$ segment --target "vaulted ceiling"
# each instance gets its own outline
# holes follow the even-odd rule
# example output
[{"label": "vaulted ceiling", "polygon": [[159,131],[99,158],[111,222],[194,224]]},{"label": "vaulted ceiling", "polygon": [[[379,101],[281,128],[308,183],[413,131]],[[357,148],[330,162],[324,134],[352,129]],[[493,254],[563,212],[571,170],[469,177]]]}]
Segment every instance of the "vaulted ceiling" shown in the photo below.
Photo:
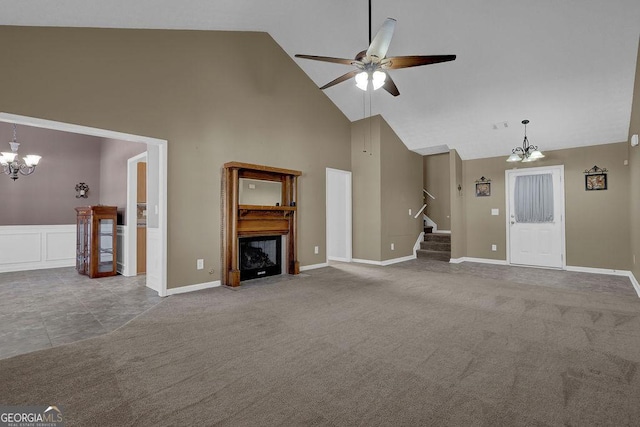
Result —
[{"label": "vaulted ceiling", "polygon": [[[545,150],[627,141],[640,29],[640,0],[542,0],[533,2],[520,0],[373,0],[373,32],[388,16],[397,19],[395,34],[388,52],[390,56],[418,54],[457,54],[457,61],[421,67],[389,71],[401,93],[396,99],[380,89],[367,97],[350,81],[325,90],[326,94],[350,120],[355,121],[371,114],[381,114],[410,149],[422,154],[441,152],[455,147],[464,159],[507,155],[523,138],[522,119],[530,119],[527,131],[531,143]],[[297,53],[350,58],[368,46],[368,0],[186,0],[178,2],[167,0],[101,0],[13,1],[0,0],[0,25],[26,25],[267,31],[291,57]],[[349,70],[349,66],[294,59],[319,87]]]}]

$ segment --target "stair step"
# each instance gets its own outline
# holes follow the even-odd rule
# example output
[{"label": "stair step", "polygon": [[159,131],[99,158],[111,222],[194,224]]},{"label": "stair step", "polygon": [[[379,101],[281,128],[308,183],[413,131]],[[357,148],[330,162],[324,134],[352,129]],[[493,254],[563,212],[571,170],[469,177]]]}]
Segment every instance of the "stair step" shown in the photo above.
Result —
[{"label": "stair step", "polygon": [[424,239],[426,241],[442,242],[446,242],[450,243],[451,239],[451,235],[447,233],[432,233],[428,234],[425,234]]},{"label": "stair step", "polygon": [[451,243],[449,242],[435,241],[422,241],[424,242],[420,242],[420,248],[426,250],[441,251],[450,252],[451,250]]},{"label": "stair step", "polygon": [[451,258],[451,253],[448,251],[439,251],[420,249],[415,252],[418,258],[428,259],[449,262]]},{"label": "stair step", "polygon": [[424,229],[425,234],[428,234],[433,232],[433,226],[425,226]]}]

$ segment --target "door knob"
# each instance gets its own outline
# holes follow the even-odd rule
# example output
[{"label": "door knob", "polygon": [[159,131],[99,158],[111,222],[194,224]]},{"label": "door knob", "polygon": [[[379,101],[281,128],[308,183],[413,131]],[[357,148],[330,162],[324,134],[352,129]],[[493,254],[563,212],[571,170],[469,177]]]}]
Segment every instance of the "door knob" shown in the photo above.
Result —
[{"label": "door knob", "polygon": [[515,225],[515,221],[511,221],[512,226],[514,223]]}]

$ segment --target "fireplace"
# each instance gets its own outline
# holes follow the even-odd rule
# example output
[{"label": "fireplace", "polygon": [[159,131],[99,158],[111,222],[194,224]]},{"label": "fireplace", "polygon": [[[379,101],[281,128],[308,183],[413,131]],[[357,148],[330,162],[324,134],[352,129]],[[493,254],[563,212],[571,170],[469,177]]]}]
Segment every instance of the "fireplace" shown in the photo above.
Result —
[{"label": "fireplace", "polygon": [[[229,162],[224,164],[222,204],[222,215],[223,223],[221,233],[223,264],[221,281],[223,285],[235,287],[240,285],[242,256],[240,250],[241,241],[259,236],[276,236],[275,244],[282,248],[282,252],[278,249],[268,256],[270,263],[280,264],[279,268],[271,265],[267,267],[274,274],[288,273],[292,275],[299,274],[299,262],[297,258],[297,178],[303,173],[299,171],[237,162]],[[273,201],[273,194],[267,200],[260,198],[240,199],[240,179],[247,180],[280,183],[280,197]],[[269,273],[264,267],[255,271],[260,274],[253,277],[263,277]],[[250,253],[260,257],[254,246],[248,246]],[[252,205],[243,203],[270,203],[267,205]],[[242,279],[246,280],[247,274],[243,274]],[[251,259],[250,254],[246,254],[247,259]],[[259,248],[264,252],[266,248]],[[249,185],[247,190],[252,190]]]},{"label": "fireplace", "polygon": [[240,238],[239,265],[240,263],[240,281],[263,277],[282,274],[281,251],[281,236],[277,236],[267,236]]}]

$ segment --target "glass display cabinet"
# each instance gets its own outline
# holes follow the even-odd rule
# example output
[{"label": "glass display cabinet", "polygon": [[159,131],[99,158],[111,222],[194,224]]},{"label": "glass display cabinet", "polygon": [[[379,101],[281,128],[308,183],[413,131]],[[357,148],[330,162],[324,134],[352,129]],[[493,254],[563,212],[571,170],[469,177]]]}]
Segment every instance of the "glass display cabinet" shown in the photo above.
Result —
[{"label": "glass display cabinet", "polygon": [[116,234],[117,208],[113,206],[100,206],[76,207],[77,216],[77,235],[76,268],[79,273],[87,275],[92,278],[116,275]]}]

